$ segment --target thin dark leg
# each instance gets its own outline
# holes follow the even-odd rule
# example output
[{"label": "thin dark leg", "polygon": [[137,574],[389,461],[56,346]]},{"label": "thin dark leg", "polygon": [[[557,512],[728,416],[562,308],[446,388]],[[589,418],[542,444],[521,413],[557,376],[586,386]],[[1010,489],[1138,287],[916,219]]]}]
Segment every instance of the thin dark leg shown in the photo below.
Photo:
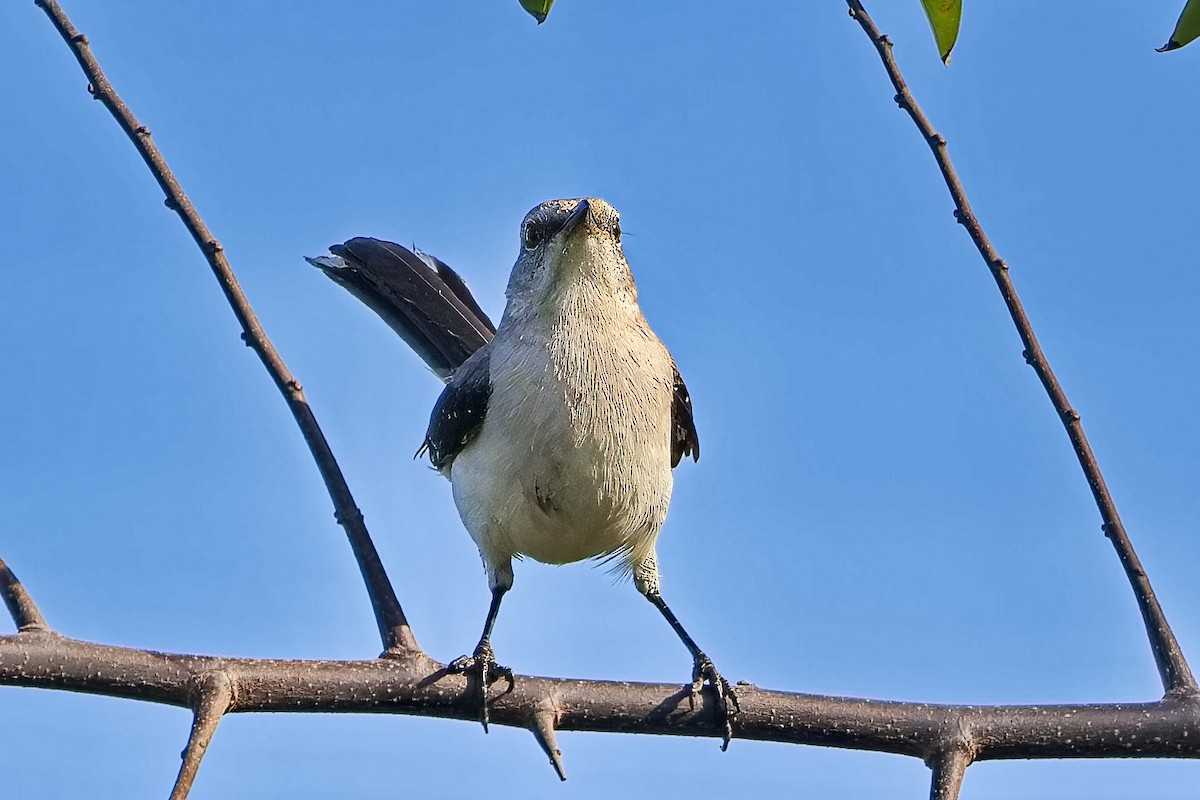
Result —
[{"label": "thin dark leg", "polygon": [[508,681],[508,691],[512,690],[514,683],[512,670],[496,663],[490,640],[503,596],[507,591],[507,587],[494,587],[492,591],[492,598],[480,640],[472,655],[459,657],[448,666],[448,672],[466,674],[474,679],[474,688],[480,704],[480,719],[486,734],[488,730],[489,714],[487,702],[487,691],[491,683],[502,677]]},{"label": "thin dark leg", "polygon": [[645,595],[648,600],[657,608],[680,639],[694,659],[707,658],[684,628],[675,615],[658,592],[652,592]]},{"label": "thin dark leg", "polygon": [[702,690],[705,682],[709,683],[713,690],[717,700],[718,718],[724,723],[724,734],[722,750],[727,750],[732,736],[732,728],[731,721],[739,709],[736,693],[731,685],[717,671],[712,661],[698,646],[684,628],[658,591],[651,589],[643,595],[658,609],[692,656],[694,664],[693,671],[692,694],[690,698],[691,707],[695,708],[695,700]]},{"label": "thin dark leg", "polygon": [[485,621],[483,632],[480,641],[481,644],[489,642],[498,614],[502,599],[508,589],[497,587],[492,590],[492,597]]}]

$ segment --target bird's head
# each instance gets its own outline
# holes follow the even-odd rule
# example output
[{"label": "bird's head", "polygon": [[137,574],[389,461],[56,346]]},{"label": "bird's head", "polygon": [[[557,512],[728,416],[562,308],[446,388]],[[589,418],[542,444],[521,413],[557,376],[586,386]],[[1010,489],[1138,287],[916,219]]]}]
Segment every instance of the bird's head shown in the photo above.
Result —
[{"label": "bird's head", "polygon": [[506,292],[510,304],[543,304],[557,302],[565,289],[582,282],[604,295],[620,296],[636,302],[636,291],[631,273],[622,249],[619,214],[609,203],[597,198],[547,200],[534,208],[525,216],[520,229],[520,251]]}]

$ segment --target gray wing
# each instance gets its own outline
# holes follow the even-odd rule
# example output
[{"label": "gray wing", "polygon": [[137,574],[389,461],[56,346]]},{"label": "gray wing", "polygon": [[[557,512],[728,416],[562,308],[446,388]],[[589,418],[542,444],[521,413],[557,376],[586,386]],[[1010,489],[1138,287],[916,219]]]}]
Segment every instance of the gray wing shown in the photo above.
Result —
[{"label": "gray wing", "polygon": [[692,455],[695,462],[700,458],[700,445],[697,431],[694,423],[691,399],[677,366],[672,361],[673,373],[672,432],[671,451],[671,467],[676,467],[685,455]]},{"label": "gray wing", "polygon": [[452,376],[433,408],[426,437],[417,455],[428,453],[432,465],[440,471],[444,471],[466,444],[470,442],[478,432],[483,423],[492,389],[489,366],[490,347],[484,346],[473,354]]}]

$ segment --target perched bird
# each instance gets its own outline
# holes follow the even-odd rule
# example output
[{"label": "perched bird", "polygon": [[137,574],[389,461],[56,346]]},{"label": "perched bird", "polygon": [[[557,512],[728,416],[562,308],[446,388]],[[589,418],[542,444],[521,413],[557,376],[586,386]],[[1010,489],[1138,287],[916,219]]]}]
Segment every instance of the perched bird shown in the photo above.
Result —
[{"label": "perched bird", "polygon": [[460,516],[481,554],[492,596],[481,638],[473,653],[451,663],[451,670],[473,675],[486,731],[488,686],[501,676],[512,683],[512,671],[496,663],[490,640],[502,598],[513,585],[513,557],[527,556],[550,565],[600,558],[632,576],[635,586],[661,613],[693,656],[692,699],[708,683],[715,692],[728,746],[737,701],[733,690],[677,619],[661,595],[655,543],[666,516],[673,485],[672,469],[688,454],[698,461],[700,448],[688,392],[670,353],[650,328],[638,303],[636,285],[622,249],[619,213],[599,198],[544,201],[527,214],[520,228],[520,251],[506,290],[507,304],[498,328],[492,325],[455,271],[437,259],[390,242],[360,237],[330,248],[333,255],[308,260],[378,313],[447,384],[434,407],[421,450],[450,482]]}]

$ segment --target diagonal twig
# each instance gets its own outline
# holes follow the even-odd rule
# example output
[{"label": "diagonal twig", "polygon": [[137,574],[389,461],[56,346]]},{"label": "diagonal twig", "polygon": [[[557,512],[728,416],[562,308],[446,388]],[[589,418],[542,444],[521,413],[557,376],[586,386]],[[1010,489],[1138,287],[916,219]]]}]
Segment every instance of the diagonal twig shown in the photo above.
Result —
[{"label": "diagonal twig", "polygon": [[910,116],[932,151],[955,205],[955,217],[966,229],[993,276],[1024,345],[1024,356],[1041,381],[1067,433],[1101,515],[1102,529],[1111,541],[1134,592],[1164,688],[1169,693],[1197,693],[1197,683],[1129,539],[1085,433],[1078,413],[1071,405],[1043,352],[1017,294],[1006,263],[1000,258],[970,206],[963,186],[949,157],[945,138],[935,130],[910,91],[893,56],[891,41],[879,31],[859,0],[847,0],[851,16],[857,21],[875,46],[896,92],[895,100]]},{"label": "diagonal twig", "polygon": [[92,52],[87,38],[76,29],[55,0],[36,0],[70,48],[89,81],[88,91],[107,108],[133,143],[165,194],[167,207],[176,212],[205,256],[243,331],[242,340],[256,352],[286,401],[312,454],[335,508],[335,517],[346,533],[364,579],[386,651],[417,652],[419,648],[369,535],[362,516],[330,447],[309,405],[298,380],[292,375],[265,333],[237,281],[219,242],[212,234],[187,196],[151,138],[149,129],[139,122],[111,85]]},{"label": "diagonal twig", "polygon": [[49,627],[31,596],[4,561],[0,558],[0,593],[8,610],[20,632],[37,631],[49,631]]}]

